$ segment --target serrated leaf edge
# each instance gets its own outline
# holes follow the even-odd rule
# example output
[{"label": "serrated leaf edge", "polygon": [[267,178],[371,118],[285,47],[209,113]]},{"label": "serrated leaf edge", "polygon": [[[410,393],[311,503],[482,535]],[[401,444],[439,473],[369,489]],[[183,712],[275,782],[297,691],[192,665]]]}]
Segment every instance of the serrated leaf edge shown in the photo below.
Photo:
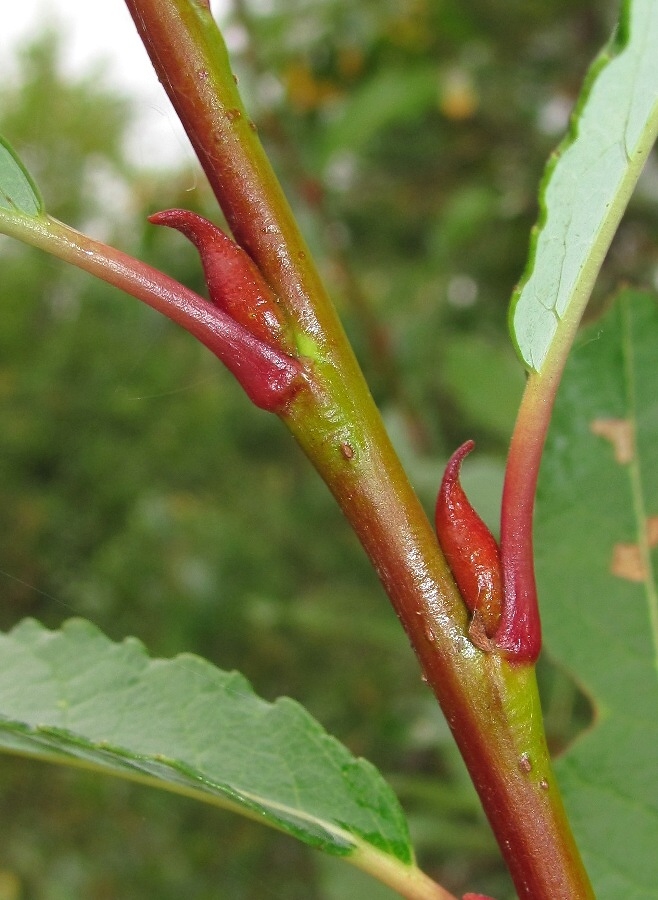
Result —
[{"label": "serrated leaf edge", "polygon": [[[539,210],[537,220],[531,231],[526,266],[512,294],[508,310],[508,326],[512,342],[519,358],[529,372],[541,373],[554,345],[559,342],[561,335],[559,326],[540,362],[526,358],[516,333],[515,314],[520,299],[535,270],[539,240],[549,217],[548,189],[557,165],[570,147],[574,145],[580,136],[580,122],[597,80],[602,71],[625,51],[630,39],[630,25],[633,0],[623,0],[618,25],[609,40],[592,62],[583,82],[583,86],[570,117],[567,133],[550,156],[540,182],[538,196]],[[572,339],[593,285],[583,292],[572,331]],[[600,267],[617,225],[610,229],[600,228],[608,234],[609,239],[603,250],[599,248],[596,270]],[[578,290],[577,285],[563,315],[559,317],[560,324],[566,317],[566,311],[573,307]],[[658,109],[658,96],[651,118],[655,120]],[[647,155],[653,143],[653,139],[645,149]],[[638,169],[638,176],[644,163],[644,158]],[[593,244],[594,252],[590,256],[595,257],[597,248]],[[581,271],[588,267],[584,264]]]},{"label": "serrated leaf edge", "polygon": [[[405,849],[400,842],[391,843],[378,832],[372,844],[361,830],[353,831],[343,823],[315,816],[308,812],[207,776],[200,770],[161,754],[142,754],[108,741],[95,741],[68,729],[50,725],[34,725],[9,716],[0,716],[0,730],[29,743],[21,749],[0,747],[0,752],[17,752],[54,762],[70,764],[142,782],[224,807],[274,827],[326,852],[341,856],[353,852],[357,846],[368,846],[378,853],[393,857],[402,865],[413,864],[413,853],[407,837]],[[284,696],[271,703],[260,698],[242,674],[224,672],[200,657],[187,653],[165,660],[151,658],[142,642],[132,636],[119,643],[112,641],[91,623],[83,619],[70,619],[58,630],[50,631],[31,618],[21,621],[7,636],[27,645],[30,652],[35,652],[39,642],[51,640],[71,632],[80,631],[105,641],[110,648],[131,647],[141,667],[134,672],[137,678],[145,677],[156,666],[192,661],[210,669],[214,676],[234,676],[248,701],[262,707],[265,713],[289,709],[304,717],[316,737],[331,744],[349,757],[350,764],[361,770],[368,769],[378,777],[382,777],[368,761],[355,757],[296,701]],[[87,754],[109,755],[106,768],[100,760],[85,758]],[[44,743],[47,738],[62,742],[61,752]],[[168,771],[166,779],[152,770],[162,767]],[[400,823],[406,824],[400,809]]]}]

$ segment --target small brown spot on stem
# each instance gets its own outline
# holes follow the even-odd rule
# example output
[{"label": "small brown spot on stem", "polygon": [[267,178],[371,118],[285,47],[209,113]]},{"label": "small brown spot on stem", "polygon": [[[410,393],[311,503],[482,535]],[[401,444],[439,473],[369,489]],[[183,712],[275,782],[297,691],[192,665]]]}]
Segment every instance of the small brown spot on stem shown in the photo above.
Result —
[{"label": "small brown spot on stem", "polygon": [[635,452],[634,445],[634,433],[632,424],[628,419],[608,418],[602,418],[591,421],[590,429],[592,433],[609,441],[613,447],[616,461],[621,465],[628,464],[633,460]]},{"label": "small brown spot on stem", "polygon": [[476,608],[469,624],[468,633],[471,643],[481,651],[489,653],[495,649],[495,644],[486,632],[484,619]]},{"label": "small brown spot on stem", "polygon": [[433,629],[429,623],[424,623],[424,630],[425,636],[429,642],[433,644],[436,640],[436,635]]},{"label": "small brown spot on stem", "polygon": [[234,122],[240,119],[242,114],[240,110],[236,108],[227,108],[225,112],[225,116],[230,122]]},{"label": "small brown spot on stem", "polygon": [[340,451],[343,457],[347,460],[352,460],[355,454],[353,446],[346,442],[342,442],[340,446]]},{"label": "small brown spot on stem", "polygon": [[647,576],[646,567],[641,553],[640,548],[637,544],[618,543],[613,546],[612,558],[610,570],[614,576],[637,583],[645,581]]},{"label": "small brown spot on stem", "polygon": [[549,791],[549,783],[546,779],[542,779],[539,783],[540,788],[545,791]]},{"label": "small brown spot on stem", "polygon": [[530,773],[532,770],[532,763],[530,757],[528,753],[522,753],[519,759],[519,769],[524,773]]}]

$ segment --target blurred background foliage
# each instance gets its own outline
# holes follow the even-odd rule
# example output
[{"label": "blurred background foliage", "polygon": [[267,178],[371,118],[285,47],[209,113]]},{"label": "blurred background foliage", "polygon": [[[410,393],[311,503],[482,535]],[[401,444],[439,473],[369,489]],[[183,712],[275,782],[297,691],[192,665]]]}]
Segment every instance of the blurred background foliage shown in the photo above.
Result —
[{"label": "blurred background foliage", "polygon": [[[266,699],[287,693],[304,703],[328,730],[382,769],[406,806],[421,865],[453,891],[478,889],[502,898],[513,895],[466,774],[391,609],[331,498],[275,418],[253,409],[216,360],[186,334],[131,299],[37,252],[0,237],[0,625],[6,629],[28,614],[54,627],[73,614],[90,618],[115,640],[134,633],[156,656],[194,650],[223,668],[239,668]],[[430,512],[444,462],[460,441],[475,437],[479,450],[465,468],[465,487],[495,530],[505,450],[524,380],[505,330],[509,295],[523,268],[543,164],[564,131],[586,67],[610,33],[617,5],[588,0],[495,4],[489,0],[411,0],[403,5],[387,0],[234,0],[223,22],[246,101],[318,260],[414,485]],[[237,817],[135,786],[4,757],[0,761],[0,900],[193,898],[343,900],[392,896],[347,867]],[[66,42],[50,30],[18,49],[21,77],[0,87],[0,130],[17,147],[41,187],[50,213],[159,267],[197,290],[204,290],[195,251],[178,235],[145,224],[147,214],[178,205],[219,218],[203,179],[187,164],[167,171],[138,168],[125,149],[134,108],[95,71],[75,80],[62,74]],[[605,265],[599,297],[626,278],[657,282],[657,169],[655,155]],[[587,706],[570,682],[544,660],[541,671],[550,740],[557,751],[587,722]]]}]

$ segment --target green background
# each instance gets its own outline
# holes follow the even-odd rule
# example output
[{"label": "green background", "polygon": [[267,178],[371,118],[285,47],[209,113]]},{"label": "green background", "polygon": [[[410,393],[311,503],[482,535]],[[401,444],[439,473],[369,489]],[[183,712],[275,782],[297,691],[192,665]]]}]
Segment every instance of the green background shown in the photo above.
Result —
[{"label": "green background", "polygon": [[[182,332],[133,300],[43,255],[0,237],[0,624],[5,630],[28,614],[53,627],[75,614],[89,618],[115,641],[133,633],[157,656],[193,650],[224,669],[239,668],[267,700],[286,693],[303,703],[328,730],[381,769],[402,800],[422,867],[452,890],[483,890],[503,899],[512,891],[466,775],[392,611],[332,500],[275,418],[253,409],[214,358]],[[459,442],[474,437],[479,448],[464,470],[464,483],[476,505],[495,529],[504,456],[524,378],[505,330],[511,289],[523,270],[542,168],[562,132],[588,64],[609,35],[616,9],[592,3],[544,3],[438,2],[288,3],[236,4],[229,22],[247,37],[234,62],[248,106],[311,244],[413,483],[430,512],[444,462]],[[274,898],[314,900],[391,896],[351,869],[241,818],[145,788],[7,757],[0,759],[0,900],[79,898]],[[181,205],[218,218],[202,179],[188,168],[167,172],[138,169],[125,150],[132,107],[95,73],[76,80],[62,74],[67,45],[51,32],[20,49],[20,79],[0,88],[0,130],[16,147],[40,185],[49,213],[154,264],[197,290],[204,290],[195,252],[181,236],[147,225],[145,216],[159,209]],[[657,265],[658,214],[651,177],[642,182],[604,267],[590,316],[624,278],[650,284]],[[590,720],[589,705],[567,676],[544,659],[540,671],[551,744],[558,751]]]}]

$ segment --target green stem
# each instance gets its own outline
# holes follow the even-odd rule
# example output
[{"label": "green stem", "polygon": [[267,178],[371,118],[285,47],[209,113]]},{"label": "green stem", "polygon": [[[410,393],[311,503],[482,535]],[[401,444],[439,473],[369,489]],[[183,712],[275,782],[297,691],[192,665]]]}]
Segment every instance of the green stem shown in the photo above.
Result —
[{"label": "green stem", "polygon": [[277,294],[285,299],[289,314],[306,339],[300,352],[311,356],[309,343],[324,351],[330,350],[331,336],[340,326],[289,206],[240,97],[224,43],[204,0],[125,0],[157,73],[183,124],[237,243],[248,252]]},{"label": "green stem", "polygon": [[293,329],[299,354],[308,360],[308,388],[296,397],[282,417],[332,491],[367,552],[413,645],[426,679],[443,708],[508,863],[520,897],[535,900],[584,900],[593,896],[568,825],[551,770],[542,728],[533,667],[509,664],[501,655],[480,653],[467,638],[467,613],[427,518],[391,446],[372,398],[289,208],[239,98],[225,48],[206,3],[196,0],[125,0],[156,69],[184,125],[238,243],[248,251],[276,293]]},{"label": "green stem", "polygon": [[432,880],[415,866],[411,867],[403,864],[389,855],[375,849],[371,845],[361,844],[349,859],[350,863],[395,890],[406,900],[458,900],[455,896]]}]

